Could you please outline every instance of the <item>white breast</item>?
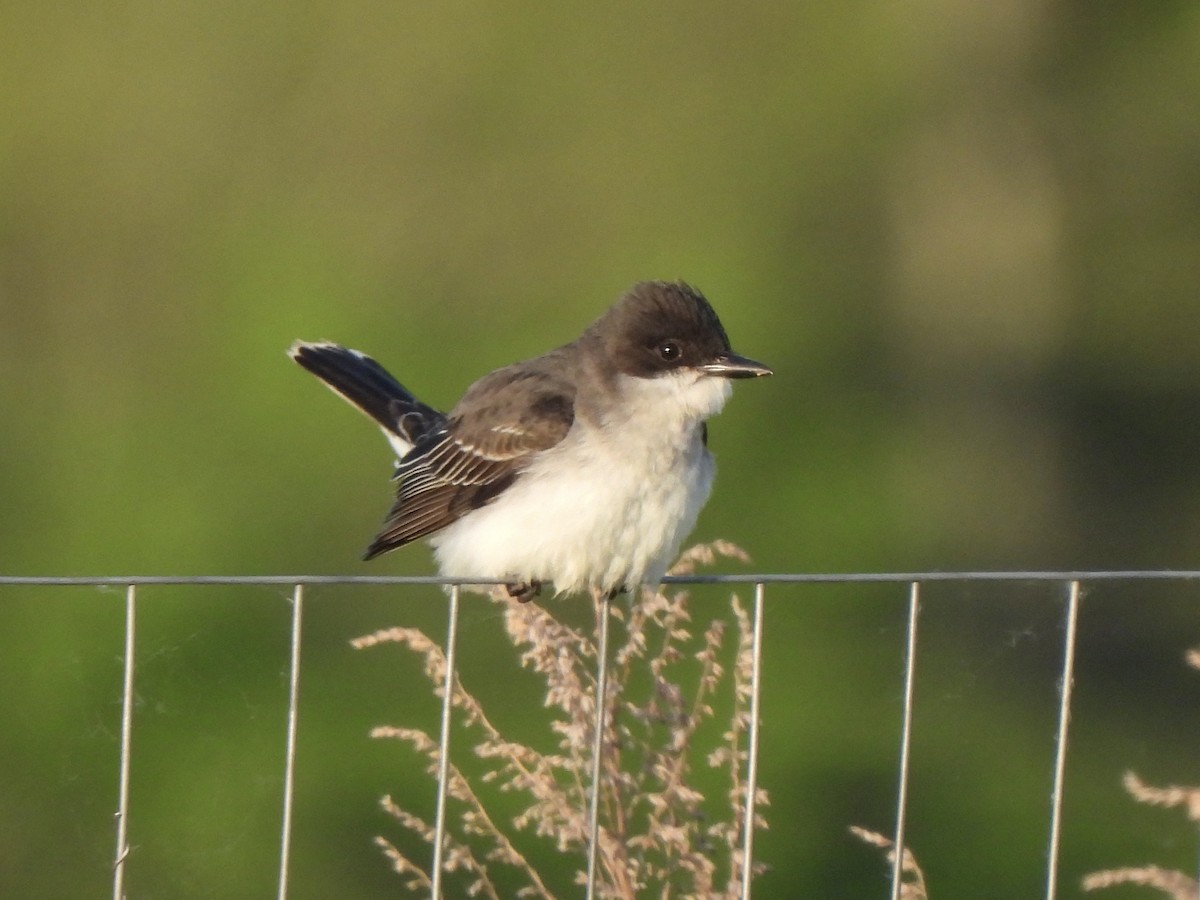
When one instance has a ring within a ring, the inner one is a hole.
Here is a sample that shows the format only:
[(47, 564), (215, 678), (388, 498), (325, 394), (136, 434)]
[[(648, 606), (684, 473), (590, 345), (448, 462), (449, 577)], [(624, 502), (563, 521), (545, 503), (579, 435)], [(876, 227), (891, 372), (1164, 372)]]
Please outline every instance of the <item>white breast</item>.
[(560, 593), (592, 589), (609, 591), (639, 584), (656, 585), (677, 554), (711, 491), (715, 465), (700, 436), (704, 420), (720, 409), (731, 390), (727, 379), (682, 374), (650, 379), (624, 379), (621, 408), (601, 426), (578, 419), (563, 443), (545, 453), (491, 504), (476, 510), (431, 538), (442, 575), (453, 577), (478, 577), (514, 581), (552, 581)]

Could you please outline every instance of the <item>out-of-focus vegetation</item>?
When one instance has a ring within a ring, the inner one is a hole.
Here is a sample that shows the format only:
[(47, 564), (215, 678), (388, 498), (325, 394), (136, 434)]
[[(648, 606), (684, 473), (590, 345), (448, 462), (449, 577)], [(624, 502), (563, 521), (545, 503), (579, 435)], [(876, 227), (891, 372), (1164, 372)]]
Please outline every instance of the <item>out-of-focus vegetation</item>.
[[(774, 379), (742, 385), (710, 434), (722, 471), (696, 538), (726, 537), (751, 550), (759, 570), (1198, 566), (1200, 513), (1200, 6), (1188, 2), (594, 3), (583, 6), (377, 3), (14, 3), (0, 8), (0, 571), (6, 574), (429, 572), (428, 551), (413, 547), (366, 566), (356, 559), (389, 502), (389, 455), (376, 433), (283, 356), (293, 338), (331, 338), (374, 353), (427, 401), (446, 407), (481, 373), (570, 339), (635, 279), (684, 277), (708, 293), (739, 350), (774, 366)], [(287, 616), (284, 591), (148, 590), (140, 624), (130, 896), (247, 897), (273, 891)], [(918, 695), (910, 837), (934, 889), (945, 896), (1034, 896), (1040, 891), (1060, 631), (1054, 589), (930, 590)], [(777, 590), (770, 596), (762, 783), (772, 792), (771, 829), (755, 846), (770, 867), (756, 897), (869, 897), (887, 891), (879, 856), (847, 835), (850, 823), (886, 831), (891, 818), (904, 592), (879, 588)], [(0, 895), (92, 897), (110, 884), (122, 594), (81, 590), (0, 590)], [(313, 590), (306, 628), (294, 897), (392, 897), (398, 887), (369, 842), (382, 825), (374, 797), (423, 787), (417, 764), (366, 738), (369, 726), (437, 712), (401, 659), (349, 651), (348, 638), (399, 622), (438, 633), (441, 594)], [(1200, 629), (1193, 590), (1097, 589), (1085, 601), (1063, 867), (1068, 888), (1085, 872), (1149, 857), (1191, 871), (1190, 852), (1127, 809), (1119, 775), (1132, 766), (1152, 782), (1193, 781), (1197, 694), (1179, 660)], [(491, 636), (494, 614), (481, 604), (464, 621), (466, 670), (522, 728), (541, 702)]]

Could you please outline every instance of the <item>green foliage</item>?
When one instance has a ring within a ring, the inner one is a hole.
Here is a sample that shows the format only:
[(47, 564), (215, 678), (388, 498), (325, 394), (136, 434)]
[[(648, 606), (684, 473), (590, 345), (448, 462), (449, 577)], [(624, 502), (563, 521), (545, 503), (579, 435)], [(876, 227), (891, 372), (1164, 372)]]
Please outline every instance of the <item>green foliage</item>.
[[(6, 573), (429, 572), (429, 555), (415, 547), (365, 569), (356, 558), (389, 503), (390, 457), (379, 438), (283, 356), (293, 338), (331, 338), (370, 351), (431, 403), (448, 406), (477, 375), (570, 338), (635, 279), (686, 277), (713, 299), (738, 349), (773, 366), (777, 377), (737, 394), (710, 431), (721, 472), (695, 538), (727, 537), (751, 549), (759, 570), (1195, 566), (1200, 537), (1200, 363), (1198, 122), (1200, 16), (1194, 3), (852, 3), (497, 5), (156, 3), (104, 0), (85, 8), (14, 0), (0, 9), (0, 411), (0, 571)], [(774, 592), (769, 598), (764, 773), (781, 824), (761, 840), (766, 896), (871, 896), (881, 882), (868, 851), (845, 836), (851, 822), (880, 830), (890, 818), (902, 599), (879, 589)], [(984, 882), (1000, 896), (1034, 896), (1044, 810), (1019, 813), (1013, 795), (1040, 803), (1057, 624), (1052, 596), (1031, 603), (967, 596), (932, 603), (926, 705), (918, 708), (914, 838), (935, 891), (964, 896)], [(0, 895), (50, 896), (103, 889), (108, 869), (120, 623), (118, 595), (0, 590)], [(213, 647), (192, 660), (184, 684), (247, 722), (196, 727), (208, 739), (161, 783), (143, 768), (141, 828), (159, 823), (175, 848), (156, 867), (174, 896), (232, 896), (269, 878), (273, 792), (235, 789), (208, 806), (238, 749), (263, 760), (261, 779), (274, 779), (274, 701), (236, 694), (225, 646), (281, 670), (280, 633), (243, 608), (211, 610), (199, 599), (154, 608), (161, 632), (142, 649), (160, 664), (181, 648)], [(305, 673), (308, 798), (299, 812), (322, 827), (307, 844), (297, 896), (383, 896), (394, 884), (368, 842), (387, 757), (364, 737), (371, 723), (398, 718), (365, 688), (370, 663), (339, 656), (348, 636), (396, 623), (437, 631), (441, 606), (433, 589), (401, 604), (374, 591), (318, 597), (305, 641), (324, 659)], [(1084, 606), (1077, 778), (1066, 796), (1088, 800), (1063, 866), (1080, 874), (1124, 857), (1092, 811), (1121, 808), (1116, 772), (1183, 772), (1192, 696), (1154, 689), (1155, 664), (1194, 626), (1190, 596), (1102, 590)], [(139, 722), (195, 710), (164, 667), (140, 680)], [(1124, 728), (1138, 716), (1154, 717), (1155, 750)], [(258, 593), (246, 603), (279, 612), (279, 597)]]

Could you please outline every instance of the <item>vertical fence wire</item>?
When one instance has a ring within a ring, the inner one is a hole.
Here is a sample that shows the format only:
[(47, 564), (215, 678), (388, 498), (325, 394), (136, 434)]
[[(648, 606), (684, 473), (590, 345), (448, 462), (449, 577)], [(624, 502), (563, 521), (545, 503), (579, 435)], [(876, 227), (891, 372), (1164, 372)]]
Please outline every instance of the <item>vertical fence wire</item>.
[(910, 587), (905, 653), (901, 742), (898, 770), (897, 803), (891, 895), (892, 900), (899, 900), (902, 896), (906, 838), (905, 834), (911, 747), (912, 720), (915, 690), (915, 669), (917, 650), (917, 632), (920, 586), (919, 582), (913, 582)]
[(1046, 900), (1055, 900), (1057, 892), (1059, 849), (1061, 841), (1062, 819), (1066, 759), (1068, 744), (1068, 728), (1072, 695), (1080, 590), (1080, 582), (1076, 580), (1069, 583), (1066, 611), (1063, 664), (1062, 671), (1051, 810), (1051, 819), (1048, 852)]
[(434, 849), (431, 879), (431, 900), (442, 900), (442, 878), (445, 838), (445, 824), (449, 774), (449, 747), (455, 673), (455, 664), (461, 585), (455, 584), (450, 587), (445, 659), (444, 691), (439, 743), (436, 808), (434, 834)]
[(298, 692), (299, 688), (303, 585), (298, 583), (294, 587), (291, 601), (292, 611), (289, 672), (289, 693), (286, 740), (283, 807), (281, 829), (280, 856), (278, 883), (278, 900), (283, 900), (287, 897), (293, 811), (295, 766), (298, 716)]
[(752, 658), (750, 712), (744, 828), (742, 852), (742, 871), (741, 900), (750, 900), (753, 877), (753, 838), (755, 827), (756, 813), (759, 739), (761, 716), (760, 706), (765, 584), (761, 582), (755, 584), (755, 595), (752, 640)]
[(116, 846), (114, 861), (113, 900), (124, 900), (124, 886), (125, 864), (130, 851), (128, 841), (129, 791), (131, 764), (131, 737), (132, 727), (134, 660), (136, 612), (136, 587), (128, 584), (126, 592), (122, 702), (118, 798)]
[[(597, 607), (598, 617), (597, 660), (597, 672), (595, 698), (595, 715), (592, 754), (591, 789), (588, 828), (588, 851), (586, 885), (586, 899), (591, 900), (596, 896), (596, 888), (600, 830), (599, 821), (603, 745), (606, 720), (607, 698), (609, 627), (611, 598), (605, 594), (598, 598)], [(640, 586), (630, 591), (641, 590)]]

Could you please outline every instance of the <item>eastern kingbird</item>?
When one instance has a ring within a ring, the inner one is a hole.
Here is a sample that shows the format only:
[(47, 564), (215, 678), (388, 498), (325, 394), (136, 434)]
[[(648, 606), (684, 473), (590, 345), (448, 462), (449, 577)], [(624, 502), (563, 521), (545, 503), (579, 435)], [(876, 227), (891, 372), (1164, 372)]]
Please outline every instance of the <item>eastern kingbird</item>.
[(561, 593), (589, 590), (610, 593), (659, 583), (710, 494), (715, 465), (706, 445), (706, 420), (720, 411), (731, 392), (730, 379), (772, 375), (769, 367), (735, 354), (716, 313), (699, 291), (683, 283), (645, 282), (635, 285), (576, 340), (540, 356), (500, 368), (475, 382), (447, 415), (419, 401), (371, 357), (335, 344), (295, 342), (288, 355), (379, 424), (400, 459), (394, 473), (398, 495), (380, 532), (364, 553), (366, 560), (428, 535), (442, 576), (496, 579), (518, 600), (529, 600), (548, 581)]

